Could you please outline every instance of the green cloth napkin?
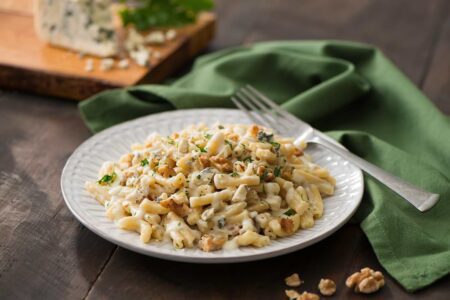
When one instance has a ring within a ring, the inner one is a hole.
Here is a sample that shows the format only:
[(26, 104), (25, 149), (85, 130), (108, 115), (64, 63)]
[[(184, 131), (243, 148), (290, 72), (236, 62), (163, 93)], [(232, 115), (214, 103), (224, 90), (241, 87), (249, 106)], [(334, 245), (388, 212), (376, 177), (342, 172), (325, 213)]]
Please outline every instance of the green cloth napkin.
[(169, 85), (143, 85), (122, 89), (105, 91), (79, 104), (80, 112), (88, 127), (95, 132), (124, 121), (145, 115), (169, 110), (205, 107), (234, 107), (229, 98), (242, 85), (248, 83), (253, 85), (292, 113), (321, 130), (326, 131), (354, 153), (390, 172), (429, 191), (441, 194), (441, 198), (435, 207), (423, 214), (385, 187), (366, 176), (364, 198), (356, 216), (382, 265), (407, 291), (414, 291), (430, 284), (450, 272), (450, 126), (449, 118), (440, 113), (426, 97), (377, 49), (367, 45), (348, 42), (328, 41), (292, 41), (264, 43), (224, 50), (201, 57), (196, 61), (191, 72)]

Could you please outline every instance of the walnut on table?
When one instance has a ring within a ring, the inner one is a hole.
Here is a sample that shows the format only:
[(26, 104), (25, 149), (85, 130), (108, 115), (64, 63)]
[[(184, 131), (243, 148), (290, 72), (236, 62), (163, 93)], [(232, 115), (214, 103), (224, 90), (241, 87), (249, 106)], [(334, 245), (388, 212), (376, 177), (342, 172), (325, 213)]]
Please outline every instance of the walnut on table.
[(325, 296), (329, 296), (333, 295), (336, 291), (336, 285), (334, 281), (329, 279), (321, 279), (318, 286), (320, 293)]
[(320, 298), (317, 294), (306, 292), (306, 291), (301, 294), (294, 290), (285, 290), (285, 293), (289, 300), (319, 300)]
[(293, 273), (293, 274), (285, 278), (285, 284), (290, 287), (296, 287), (300, 286), (302, 282), (298, 274), (299, 273)]
[(372, 270), (373, 269), (367, 268), (360, 269), (362, 270), (353, 274), (347, 278), (346, 283), (347, 287), (354, 288), (355, 293), (356, 292), (368, 294), (373, 293), (377, 291), (382, 287), (383, 287), (385, 283), (383, 274), (381, 272)]

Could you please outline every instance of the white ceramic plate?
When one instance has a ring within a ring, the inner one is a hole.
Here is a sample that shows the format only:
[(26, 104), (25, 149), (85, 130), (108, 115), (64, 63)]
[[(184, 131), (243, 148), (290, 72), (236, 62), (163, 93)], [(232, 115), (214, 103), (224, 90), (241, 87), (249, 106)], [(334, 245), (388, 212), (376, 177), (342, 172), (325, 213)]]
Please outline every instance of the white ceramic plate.
[(237, 110), (227, 109), (194, 109), (192, 110), (179, 110), (147, 116), (115, 126), (93, 136), (78, 147), (68, 160), (62, 173), (61, 183), (62, 193), (67, 205), (76, 218), (89, 229), (107, 240), (120, 246), (143, 254), (170, 260), (203, 263), (225, 263), (258, 260), (280, 255), (301, 249), (319, 241), (330, 235), (343, 225), (355, 212), (361, 200), (363, 191), (363, 178), (360, 170), (343, 159), (327, 150), (317, 147), (309, 147), (307, 152), (311, 154), (315, 162), (328, 169), (337, 182), (335, 194), (324, 200), (324, 214), (322, 218), (317, 220), (313, 228), (300, 231), (289, 237), (273, 240), (270, 245), (262, 248), (247, 247), (233, 250), (209, 252), (204, 252), (199, 249), (174, 249), (171, 243), (154, 241), (147, 244), (140, 242), (138, 233), (121, 230), (105, 216), (105, 209), (84, 190), (85, 181), (94, 181), (97, 177), (97, 173), (102, 163), (107, 160), (117, 160), (122, 154), (127, 153), (132, 143), (141, 143), (150, 133), (155, 131), (166, 136), (181, 129), (188, 124), (195, 124), (201, 122), (211, 125), (217, 121), (224, 123), (252, 123), (244, 114)]

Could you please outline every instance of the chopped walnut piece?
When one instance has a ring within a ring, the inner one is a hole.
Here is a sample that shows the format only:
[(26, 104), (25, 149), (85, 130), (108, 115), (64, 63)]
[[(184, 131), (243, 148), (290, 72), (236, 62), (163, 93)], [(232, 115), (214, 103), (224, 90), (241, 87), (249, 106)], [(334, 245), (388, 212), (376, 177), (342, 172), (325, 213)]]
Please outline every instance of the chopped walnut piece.
[(176, 214), (181, 217), (188, 215), (190, 208), (184, 203), (180, 204), (176, 203), (173, 199), (169, 198), (160, 201), (160, 205), (164, 207), (168, 208)]
[(170, 177), (171, 175), (175, 175), (174, 169), (169, 167), (168, 165), (163, 165), (158, 167), (157, 172), (164, 177)]
[(306, 291), (301, 294), (294, 290), (285, 290), (285, 293), (289, 300), (319, 300), (320, 298), (319, 296), (313, 293), (306, 292)]
[(269, 182), (274, 180), (275, 178), (274, 174), (270, 172), (268, 173), (267, 174), (264, 179), (265, 182)]
[(226, 241), (226, 237), (222, 235), (216, 234), (204, 234), (201, 238), (198, 245), (203, 251), (208, 252), (217, 250), (221, 249), (224, 244)]
[(355, 289), (353, 291), (367, 294), (375, 292), (385, 285), (384, 277), (381, 272), (372, 270), (373, 269), (367, 268), (360, 269), (362, 270), (353, 274), (347, 278), (346, 283), (347, 287)]
[(288, 299), (293, 300), (299, 299), (300, 295), (297, 291), (293, 290), (285, 290), (285, 293), (288, 298)]
[(202, 168), (206, 168), (210, 166), (210, 162), (208, 156), (206, 155), (201, 155), (199, 156), (199, 160), (200, 164), (204, 167)]
[(219, 171), (224, 172), (231, 172), (233, 169), (233, 165), (231, 161), (223, 157), (214, 156), (210, 158), (210, 160), (214, 167), (218, 169)]
[(228, 135), (227, 138), (235, 142), (238, 142), (239, 138), (239, 135), (235, 133), (232, 133)]
[(296, 287), (300, 286), (302, 282), (298, 274), (299, 273), (293, 273), (293, 274), (285, 278), (285, 282), (287, 286), (292, 287)]
[(295, 148), (294, 153), (293, 152), (294, 156), (301, 156), (303, 155), (303, 151), (301, 149), (297, 148)]
[(299, 300), (319, 300), (320, 298), (317, 294), (311, 293), (304, 291), (306, 292), (304, 292), (296, 299)]
[(292, 220), (287, 218), (281, 218), (280, 220), (280, 224), (283, 231), (290, 234), (294, 232), (294, 224)]
[(256, 171), (256, 174), (261, 177), (261, 175), (262, 177), (265, 171), (265, 167), (263, 166), (259, 166)]
[(292, 170), (289, 168), (285, 168), (282, 172), (281, 176), (283, 179), (290, 180), (292, 179)]
[(251, 125), (249, 129), (248, 129), (251, 135), (255, 137), (256, 137), (259, 131), (259, 127), (256, 125)]
[(329, 296), (333, 295), (336, 291), (336, 285), (334, 281), (329, 279), (321, 279), (318, 286), (320, 293), (325, 296)]

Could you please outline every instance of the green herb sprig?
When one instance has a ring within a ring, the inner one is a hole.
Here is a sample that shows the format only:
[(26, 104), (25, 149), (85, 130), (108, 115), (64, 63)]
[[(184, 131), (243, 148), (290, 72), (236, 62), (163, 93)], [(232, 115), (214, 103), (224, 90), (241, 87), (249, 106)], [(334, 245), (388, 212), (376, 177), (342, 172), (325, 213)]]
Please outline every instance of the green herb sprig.
[(213, 0), (173, 0), (169, 1), (165, 0), (120, 0), (121, 3), (126, 4), (119, 12), (121, 18), (124, 26), (133, 25), (139, 30), (146, 30), (152, 27), (156, 27), (179, 26), (187, 24), (194, 23), (199, 13), (203, 11), (212, 9), (214, 5)]
[(98, 180), (98, 184), (103, 185), (108, 184), (113, 182), (117, 176), (116, 173), (111, 173), (113, 174), (108, 175), (110, 174), (105, 174), (102, 178)]
[(144, 166), (149, 165), (149, 162), (147, 158), (146, 158), (142, 160), (141, 159), (140, 165), (144, 167)]
[(291, 208), (288, 209), (288, 210), (284, 212), (284, 215), (291, 216), (297, 213), (296, 212), (296, 211)]

